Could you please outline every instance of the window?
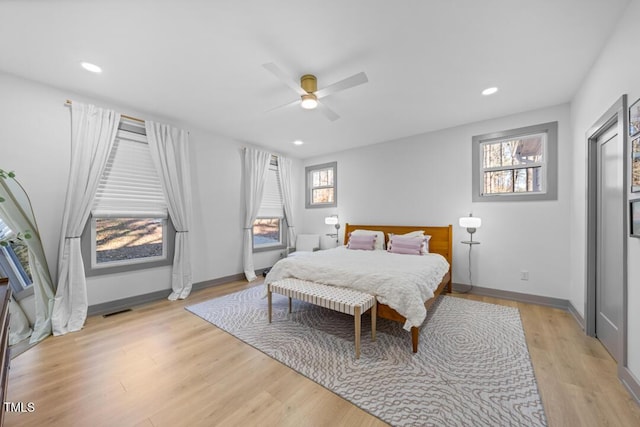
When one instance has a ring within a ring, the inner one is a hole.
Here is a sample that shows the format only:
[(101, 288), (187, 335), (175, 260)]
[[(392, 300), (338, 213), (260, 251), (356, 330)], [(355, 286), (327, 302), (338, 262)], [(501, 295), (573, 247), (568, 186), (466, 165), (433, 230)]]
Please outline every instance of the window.
[(285, 248), (286, 246), (286, 233), (283, 232), (285, 227), (283, 202), (278, 169), (277, 157), (272, 156), (265, 183), (262, 201), (256, 219), (253, 224), (253, 251), (255, 252)]
[(282, 218), (274, 217), (267, 217), (265, 218), (258, 218), (254, 221), (253, 228), (253, 244), (254, 249), (271, 249), (283, 247), (282, 236)]
[(32, 280), (28, 255), (28, 247), (17, 239), (11, 238), (12, 235), (15, 236), (11, 229), (0, 219), (0, 239), (5, 239), (0, 249), (0, 277), (7, 277), (14, 293), (18, 294), (32, 285)]
[(473, 137), (473, 157), (472, 161), (473, 183), (473, 201), (513, 201), (536, 200), (557, 200), (557, 122), (543, 124)]
[(167, 208), (159, 177), (153, 163), (143, 127), (121, 123), (119, 130), (96, 193), (90, 219), (83, 235), (83, 259), (90, 261), (85, 263), (86, 275), (91, 275), (158, 266), (170, 264), (174, 232), (168, 217)]
[(92, 239), (95, 247), (92, 251), (95, 255), (94, 268), (104, 264), (119, 262), (144, 262), (153, 261), (165, 258), (166, 248), (166, 218), (106, 218), (92, 217)]
[(337, 207), (337, 162), (305, 167), (306, 177), (306, 191), (305, 204), (306, 208)]

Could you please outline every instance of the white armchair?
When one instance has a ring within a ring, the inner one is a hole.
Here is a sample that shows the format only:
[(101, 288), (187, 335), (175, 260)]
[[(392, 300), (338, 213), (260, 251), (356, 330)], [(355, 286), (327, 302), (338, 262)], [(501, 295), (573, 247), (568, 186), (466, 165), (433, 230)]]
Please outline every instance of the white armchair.
[(312, 252), (320, 249), (320, 236), (317, 234), (298, 234), (296, 238), (296, 245), (295, 243), (296, 252)]

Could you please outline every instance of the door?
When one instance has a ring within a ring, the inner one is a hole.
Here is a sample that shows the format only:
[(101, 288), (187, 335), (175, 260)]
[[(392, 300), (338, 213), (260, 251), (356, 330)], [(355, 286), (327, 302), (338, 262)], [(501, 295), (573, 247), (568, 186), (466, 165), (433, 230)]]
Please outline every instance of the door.
[(597, 138), (597, 177), (596, 268), (596, 335), (616, 361), (620, 360), (622, 348), (623, 285), (624, 206), (623, 153), (622, 138), (617, 133), (617, 123)]

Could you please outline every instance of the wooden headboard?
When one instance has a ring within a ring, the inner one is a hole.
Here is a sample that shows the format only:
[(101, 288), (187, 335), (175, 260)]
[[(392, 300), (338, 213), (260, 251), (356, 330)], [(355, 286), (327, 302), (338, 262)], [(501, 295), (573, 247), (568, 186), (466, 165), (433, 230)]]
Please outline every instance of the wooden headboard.
[(357, 229), (382, 231), (385, 235), (385, 243), (387, 243), (389, 233), (398, 234), (404, 234), (412, 231), (423, 230), (425, 234), (431, 236), (429, 243), (429, 251), (432, 253), (437, 253), (446, 258), (450, 266), (452, 266), (452, 225), (444, 226), (397, 226), (375, 225), (354, 225), (346, 223), (345, 226), (344, 245), (348, 242), (348, 234)]

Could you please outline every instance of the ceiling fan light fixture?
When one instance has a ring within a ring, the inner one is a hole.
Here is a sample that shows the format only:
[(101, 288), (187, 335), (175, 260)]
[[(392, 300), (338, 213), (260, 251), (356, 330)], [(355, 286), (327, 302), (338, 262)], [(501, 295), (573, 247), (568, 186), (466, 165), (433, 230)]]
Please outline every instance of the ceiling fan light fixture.
[(487, 88), (482, 91), (482, 95), (486, 96), (494, 94), (498, 91), (498, 88), (496, 87), (490, 87), (488, 88)]
[(304, 109), (314, 109), (318, 106), (318, 102), (316, 96), (313, 94), (309, 94), (305, 95), (302, 95), (301, 98), (302, 99), (301, 103), (301, 107)]

